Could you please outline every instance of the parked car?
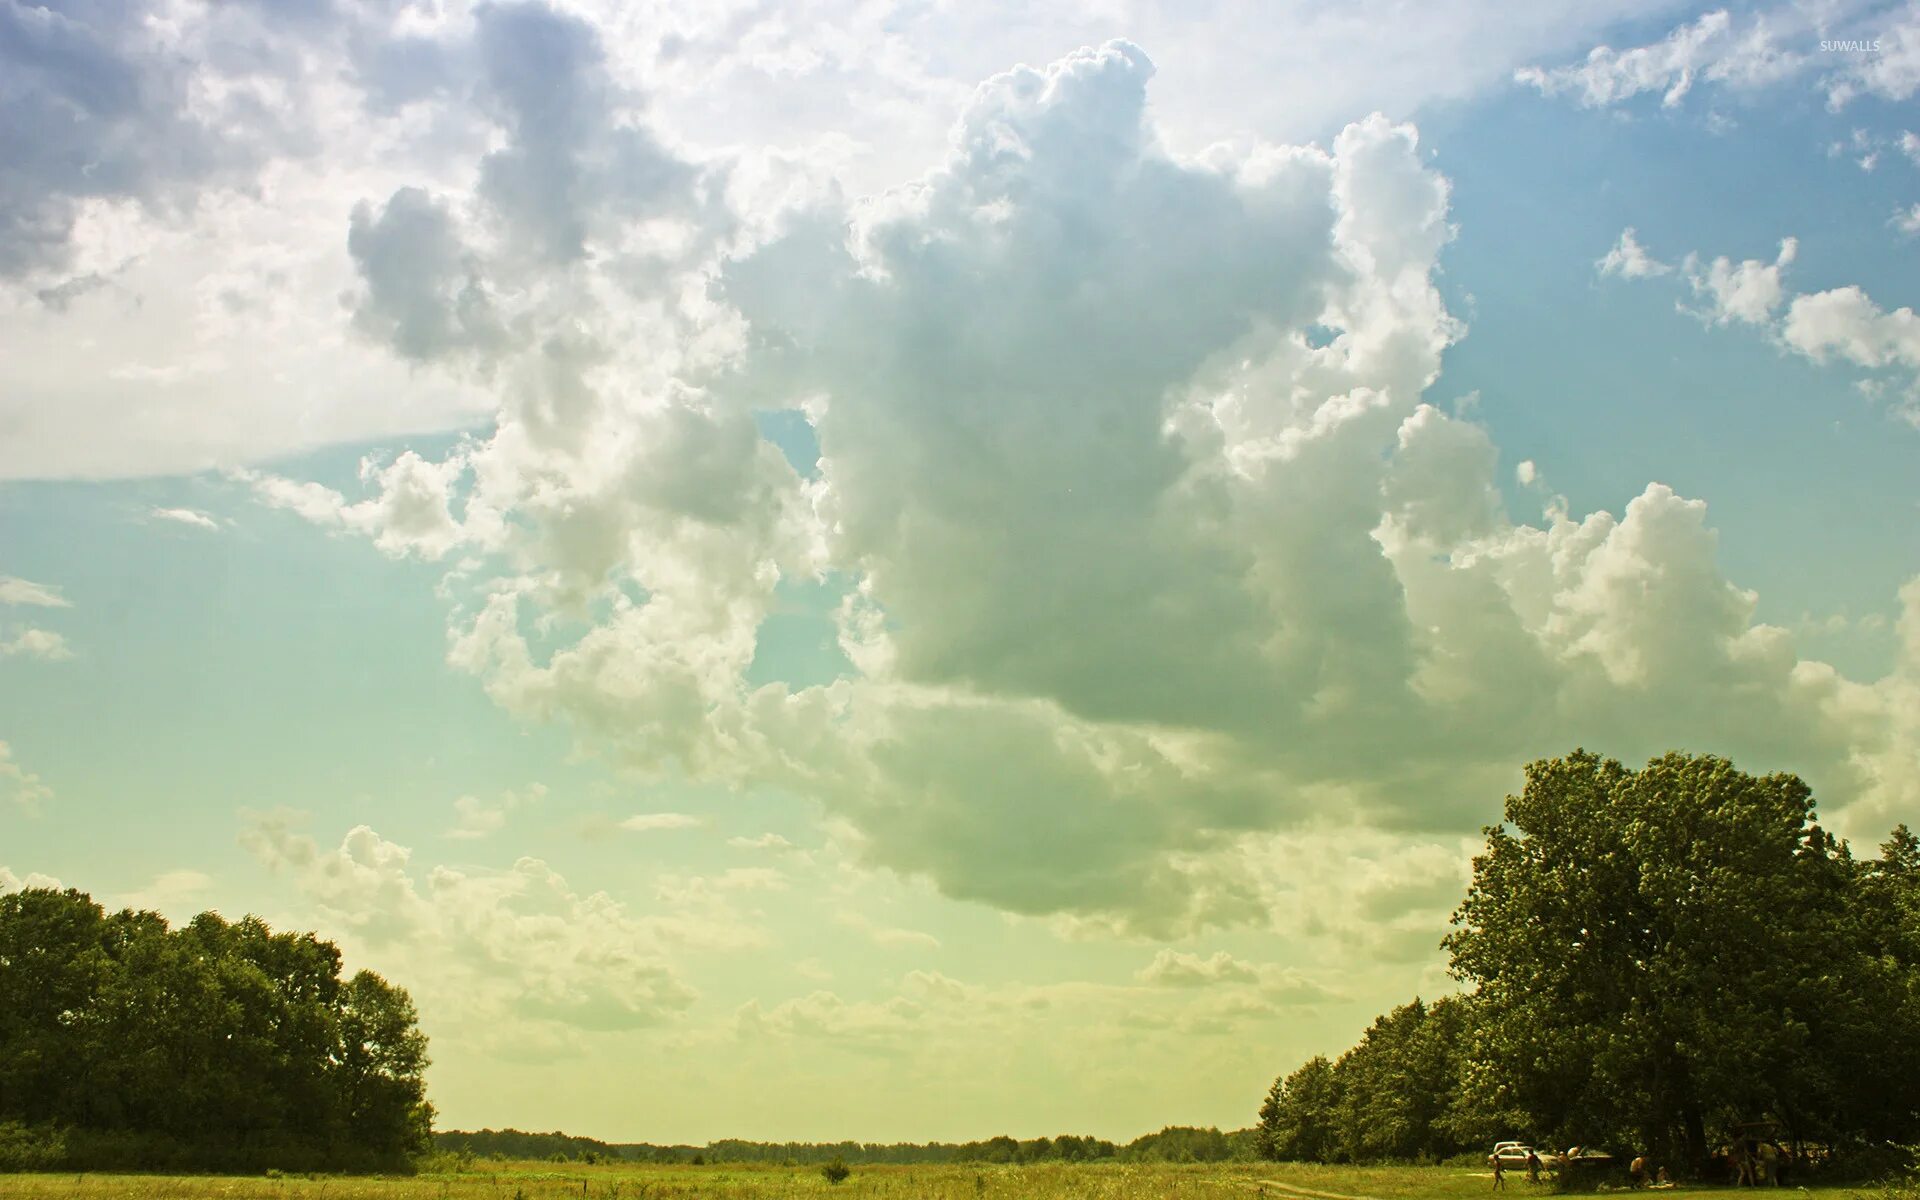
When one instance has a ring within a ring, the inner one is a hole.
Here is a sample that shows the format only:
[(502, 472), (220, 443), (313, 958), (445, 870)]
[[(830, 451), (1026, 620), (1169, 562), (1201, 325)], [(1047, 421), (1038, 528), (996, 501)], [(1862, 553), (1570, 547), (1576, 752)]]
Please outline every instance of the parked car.
[[(1525, 1169), (1529, 1156), (1535, 1153), (1532, 1147), (1520, 1142), (1502, 1142), (1497, 1144), (1487, 1160), (1490, 1166), (1497, 1161), (1508, 1170)], [(1541, 1154), (1543, 1162), (1546, 1156)]]

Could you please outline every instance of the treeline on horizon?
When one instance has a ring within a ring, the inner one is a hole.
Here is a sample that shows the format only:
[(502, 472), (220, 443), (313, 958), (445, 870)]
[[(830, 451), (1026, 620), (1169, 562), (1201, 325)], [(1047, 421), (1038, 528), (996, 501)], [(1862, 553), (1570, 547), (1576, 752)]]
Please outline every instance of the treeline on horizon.
[(256, 917), (231, 923), (210, 911), (175, 929), (158, 913), (128, 910), (110, 914), (82, 891), (30, 888), (0, 896), (0, 1170), (404, 1170), (429, 1149), (432, 1110), (425, 1100), (426, 1045), (408, 994), (367, 970), (342, 979), (340, 949), (310, 933), (276, 933)]
[(612, 1143), (557, 1132), (533, 1133), (514, 1129), (435, 1132), (434, 1141), (437, 1151), (486, 1158), (584, 1161), (628, 1161), (674, 1164), (760, 1163), (810, 1165), (839, 1161), (849, 1164), (1011, 1164), (1098, 1161), (1169, 1162), (1215, 1162), (1256, 1158), (1255, 1129), (1222, 1132), (1216, 1128), (1169, 1127), (1122, 1144), (1087, 1136), (1066, 1135), (1021, 1140), (1006, 1136), (962, 1143), (758, 1142), (736, 1139), (717, 1140), (703, 1146)]
[(1737, 1141), (1772, 1142), (1797, 1169), (1838, 1160), (1876, 1171), (1897, 1165), (1920, 1135), (1920, 839), (1900, 824), (1873, 858), (1860, 858), (1817, 824), (1808, 786), (1791, 774), (1750, 777), (1719, 757), (1667, 754), (1637, 771), (1579, 750), (1528, 765), (1523, 793), (1507, 800), (1504, 825), (1490, 827), (1446, 945), (1452, 974), (1470, 990), (1426, 1004), (1417, 999), (1378, 1018), (1355, 1046), (1334, 1060), (1318, 1056), (1275, 1080), (1262, 1105), (1255, 1138), (1262, 1158), (1324, 1162), (1443, 1159), (1512, 1138), (1546, 1150), (1593, 1146), (1626, 1159), (1641, 1154), (1679, 1175), (1713, 1172)]

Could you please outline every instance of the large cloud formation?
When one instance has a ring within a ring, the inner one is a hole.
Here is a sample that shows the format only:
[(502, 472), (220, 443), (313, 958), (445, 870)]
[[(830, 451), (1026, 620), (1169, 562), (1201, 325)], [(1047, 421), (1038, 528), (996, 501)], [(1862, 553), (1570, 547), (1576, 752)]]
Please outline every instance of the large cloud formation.
[[(1146, 102), (1151, 62), (1118, 41), (988, 79), (963, 107), (945, 161), (915, 182), (858, 201), (794, 178), (776, 215), (731, 211), (729, 166), (699, 162), (647, 128), (639, 97), (611, 84), (591, 26), (534, 4), (486, 8), (445, 61), (473, 75), (496, 134), (464, 191), (401, 188), (353, 213), (354, 328), (408, 359), (488, 382), (500, 400), (493, 431), (434, 463), (413, 454), (367, 467), (368, 499), (252, 475), (263, 499), (374, 537), (386, 552), (455, 560), (450, 658), (515, 712), (571, 721), (585, 742), (639, 768), (776, 787), (814, 799), (859, 833), (866, 859), (1006, 910), (1163, 936), (1213, 924), (1269, 920), (1310, 830), (1458, 831), (1483, 821), (1525, 757), (1583, 742), (1632, 756), (1682, 745), (1797, 769), (1866, 820), (1920, 800), (1919, 651), (1871, 686), (1798, 658), (1785, 631), (1754, 623), (1755, 597), (1721, 576), (1704, 504), (1652, 483), (1622, 513), (1575, 516), (1542, 489), (1539, 523), (1515, 522), (1496, 484), (1499, 453), (1481, 427), (1424, 402), (1447, 347), (1464, 334), (1434, 284), (1448, 238), (1448, 182), (1423, 162), (1416, 131), (1376, 115), (1347, 127), (1327, 149), (1265, 145), (1181, 158), (1162, 144)], [(822, 678), (766, 679), (755, 672), (777, 608), (802, 585), (827, 594), (842, 660)], [(1905, 630), (1920, 626), (1920, 590), (1907, 590)]]

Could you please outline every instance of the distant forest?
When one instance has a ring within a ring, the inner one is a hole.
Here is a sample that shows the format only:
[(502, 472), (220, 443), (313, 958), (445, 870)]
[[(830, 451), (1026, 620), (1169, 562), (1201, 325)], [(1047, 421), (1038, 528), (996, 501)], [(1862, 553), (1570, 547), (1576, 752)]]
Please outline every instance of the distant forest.
[(403, 1170), (430, 1147), (431, 1108), (424, 1099), (426, 1044), (407, 993), (367, 970), (342, 979), (339, 948), (310, 934), (275, 933), (257, 917), (231, 923), (209, 912), (174, 930), (156, 912), (107, 912), (83, 892), (32, 888), (0, 896), (0, 1169)]
[(837, 1160), (850, 1164), (1027, 1163), (1097, 1161), (1212, 1162), (1255, 1158), (1255, 1129), (1223, 1132), (1215, 1128), (1169, 1127), (1122, 1144), (1091, 1137), (1068, 1135), (1021, 1140), (1006, 1136), (964, 1143), (756, 1142), (728, 1139), (701, 1146), (612, 1143), (558, 1133), (530, 1133), (512, 1129), (436, 1132), (433, 1140), (441, 1152), (511, 1159), (623, 1160), (679, 1164), (758, 1163), (822, 1164)]
[(1327, 1162), (1440, 1159), (1514, 1138), (1540, 1148), (1595, 1147), (1693, 1175), (1722, 1172), (1741, 1148), (1802, 1166), (1894, 1156), (1920, 1132), (1920, 839), (1901, 824), (1872, 858), (1860, 858), (1818, 825), (1807, 785), (1792, 775), (1749, 776), (1722, 758), (1668, 754), (1637, 771), (1579, 750), (1528, 766), (1523, 794), (1507, 799), (1504, 824), (1490, 828), (1445, 945), (1465, 994), (1405, 1005), (1376, 1020), (1357, 1045), (1335, 1060), (1316, 1056), (1275, 1081), (1262, 1106), (1256, 1136), (1262, 1157)]

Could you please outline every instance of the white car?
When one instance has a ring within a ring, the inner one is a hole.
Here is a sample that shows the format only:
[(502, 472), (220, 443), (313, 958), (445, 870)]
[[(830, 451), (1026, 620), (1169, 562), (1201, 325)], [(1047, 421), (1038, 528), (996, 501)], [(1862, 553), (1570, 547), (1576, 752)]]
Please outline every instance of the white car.
[[(1497, 1143), (1487, 1160), (1490, 1166), (1497, 1162), (1507, 1169), (1525, 1169), (1529, 1157), (1535, 1153), (1531, 1147), (1523, 1143), (1510, 1141)], [(1539, 1156), (1544, 1163), (1545, 1155)]]

